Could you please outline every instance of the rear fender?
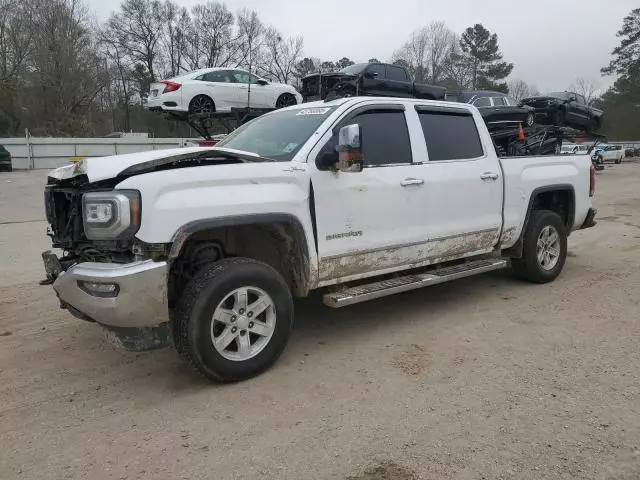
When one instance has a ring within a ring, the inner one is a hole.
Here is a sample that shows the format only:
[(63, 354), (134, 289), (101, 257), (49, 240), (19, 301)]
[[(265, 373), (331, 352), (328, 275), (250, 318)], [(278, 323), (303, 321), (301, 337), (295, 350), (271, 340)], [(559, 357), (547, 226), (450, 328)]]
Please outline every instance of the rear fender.
[(514, 258), (521, 258), (524, 241), (524, 236), (527, 229), (530, 218), (536, 204), (536, 200), (543, 195), (555, 192), (561, 193), (569, 195), (568, 210), (566, 213), (565, 224), (568, 236), (572, 231), (575, 218), (575, 191), (573, 186), (569, 184), (559, 184), (540, 187), (535, 189), (530, 196), (526, 216), (518, 239), (514, 245), (503, 252), (507, 256)]

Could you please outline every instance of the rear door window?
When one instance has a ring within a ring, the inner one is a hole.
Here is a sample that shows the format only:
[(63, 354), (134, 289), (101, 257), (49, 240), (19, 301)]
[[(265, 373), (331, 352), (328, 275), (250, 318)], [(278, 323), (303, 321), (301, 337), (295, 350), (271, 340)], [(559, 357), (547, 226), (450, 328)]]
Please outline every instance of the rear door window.
[(496, 106), (505, 106), (506, 104), (505, 98), (503, 97), (493, 97), (493, 105)]
[(223, 83), (232, 83), (233, 81), (228, 71), (216, 71), (212, 72), (209, 72), (203, 75), (202, 78), (203, 80), (208, 82)]
[(395, 66), (387, 66), (387, 79), (397, 81), (401, 81), (406, 82), (408, 79), (405, 69)]
[(419, 117), (428, 151), (429, 161), (441, 161), (475, 159), (484, 155), (482, 146), (473, 116), (469, 112), (446, 110), (429, 110), (425, 107), (416, 107)]
[(366, 72), (369, 73), (377, 73), (377, 77), (375, 78), (382, 79), (386, 78), (386, 70), (384, 65), (380, 64), (372, 64), (367, 67)]
[(479, 108), (482, 107), (490, 107), (492, 106), (491, 99), (488, 97), (481, 97), (476, 99), (471, 103), (475, 106)]

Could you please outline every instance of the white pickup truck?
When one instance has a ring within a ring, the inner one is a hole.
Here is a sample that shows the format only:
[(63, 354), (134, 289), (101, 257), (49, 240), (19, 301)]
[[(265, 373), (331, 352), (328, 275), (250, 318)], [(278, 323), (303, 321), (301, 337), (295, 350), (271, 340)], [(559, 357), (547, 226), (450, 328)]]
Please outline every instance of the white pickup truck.
[(212, 380), (231, 381), (255, 376), (273, 364), (285, 348), (294, 323), (294, 299), (321, 288), (327, 306), (339, 307), (510, 266), (521, 279), (548, 283), (561, 273), (567, 254), (567, 236), (574, 230), (594, 226), (595, 210), (590, 206), (596, 179), (588, 155), (499, 158), (479, 111), (471, 105), (421, 100), (370, 97), (352, 98), (294, 106), (269, 113), (235, 130), (214, 148), (187, 148), (90, 159), (52, 171), (45, 190), (45, 204), (53, 246), (64, 251), (62, 258), (49, 251), (43, 253), (48, 283), (52, 283), (63, 308), (80, 318), (102, 324), (125, 348), (141, 350), (170, 343), (199, 371)]

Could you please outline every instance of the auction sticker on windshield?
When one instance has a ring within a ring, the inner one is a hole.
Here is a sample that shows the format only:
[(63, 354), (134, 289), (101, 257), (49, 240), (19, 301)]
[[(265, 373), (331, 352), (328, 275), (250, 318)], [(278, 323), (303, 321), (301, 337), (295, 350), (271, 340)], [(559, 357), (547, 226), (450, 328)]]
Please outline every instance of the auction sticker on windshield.
[(308, 109), (303, 109), (299, 111), (296, 115), (323, 115), (327, 113), (327, 112), (331, 110), (331, 108), (306, 108)]

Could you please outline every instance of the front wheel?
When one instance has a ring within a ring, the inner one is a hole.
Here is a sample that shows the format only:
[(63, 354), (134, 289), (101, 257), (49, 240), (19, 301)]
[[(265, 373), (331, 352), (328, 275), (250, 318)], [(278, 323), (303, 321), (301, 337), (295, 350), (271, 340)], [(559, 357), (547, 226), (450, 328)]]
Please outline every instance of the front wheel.
[(224, 382), (244, 380), (261, 373), (270, 367), (282, 353), (287, 343), (293, 324), (293, 303), (291, 293), (282, 275), (266, 264), (248, 258), (231, 258), (220, 261), (202, 269), (187, 285), (179, 298), (174, 319), (174, 337), (177, 349), (198, 371), (211, 380)]
[(566, 228), (561, 218), (557, 213), (547, 210), (533, 211), (529, 219), (524, 236), (523, 253), (522, 258), (515, 258), (510, 261), (516, 275), (525, 280), (536, 283), (546, 283), (554, 280), (561, 272), (565, 264), (567, 252), (567, 239)]

